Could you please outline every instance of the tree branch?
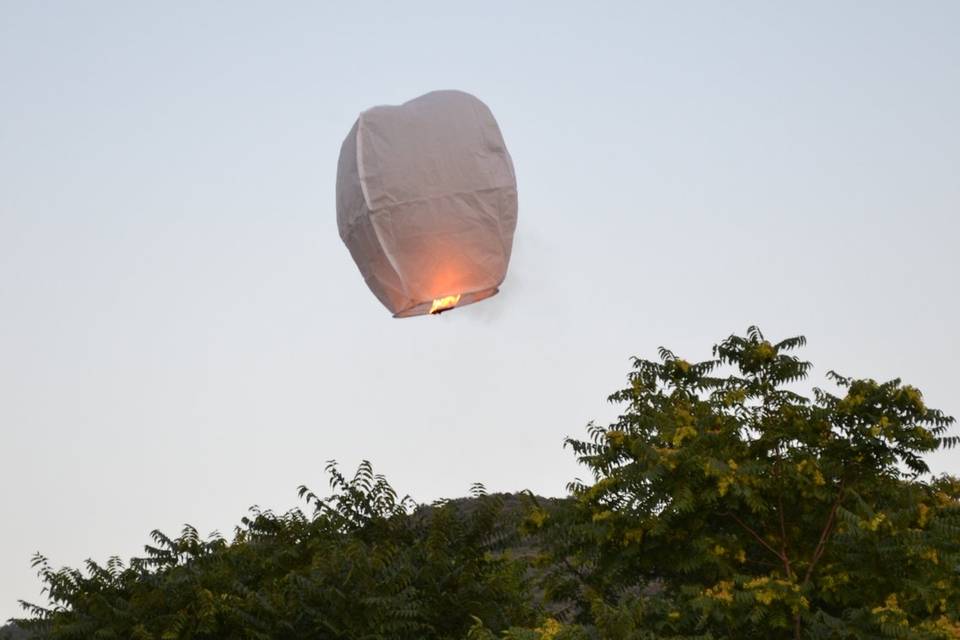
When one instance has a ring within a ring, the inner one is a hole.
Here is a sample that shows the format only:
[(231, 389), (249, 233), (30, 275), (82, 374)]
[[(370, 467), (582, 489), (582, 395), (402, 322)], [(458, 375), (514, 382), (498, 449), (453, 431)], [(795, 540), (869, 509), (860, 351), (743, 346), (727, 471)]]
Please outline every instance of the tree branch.
[(755, 531), (734, 514), (727, 511), (724, 515), (731, 517), (736, 522), (745, 530), (750, 534), (776, 557), (783, 562), (784, 558), (777, 550), (768, 543)]
[(775, 468), (779, 490), (777, 494), (778, 509), (778, 513), (781, 535), (781, 554), (788, 581), (793, 579), (793, 573), (787, 550), (787, 538), (783, 502), (782, 496), (783, 492), (782, 465), (782, 460), (778, 444), (777, 453), (777, 462)]
[(814, 569), (825, 551), (827, 542), (832, 532), (836, 517), (836, 514), (845, 493), (845, 480), (841, 479), (837, 496), (832, 506), (811, 560), (810, 564), (805, 575), (801, 588), (807, 585), (813, 574)]
[(782, 494), (778, 494), (778, 507), (781, 535), (781, 553), (788, 580), (793, 580), (793, 574), (787, 550), (787, 546), (786, 539), (787, 539), (784, 514), (783, 509)]

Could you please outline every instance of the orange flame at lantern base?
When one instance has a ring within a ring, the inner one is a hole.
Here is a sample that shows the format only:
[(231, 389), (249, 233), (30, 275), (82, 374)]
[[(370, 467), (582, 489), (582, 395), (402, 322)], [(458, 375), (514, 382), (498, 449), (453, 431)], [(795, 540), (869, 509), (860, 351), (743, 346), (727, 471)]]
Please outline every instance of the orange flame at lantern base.
[(451, 309), (456, 306), (462, 295), (457, 294), (434, 299), (429, 314), (438, 314)]

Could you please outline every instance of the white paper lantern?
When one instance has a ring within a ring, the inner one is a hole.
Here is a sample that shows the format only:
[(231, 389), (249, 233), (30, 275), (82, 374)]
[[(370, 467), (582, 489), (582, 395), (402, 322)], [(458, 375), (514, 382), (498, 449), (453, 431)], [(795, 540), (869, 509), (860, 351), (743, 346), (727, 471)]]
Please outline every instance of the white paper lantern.
[(473, 96), (459, 91), (436, 91), (397, 106), (379, 106), (362, 112), (341, 147), (336, 188), (338, 231), (372, 292), (398, 318), (437, 312), (478, 301), (496, 294), (506, 275), (517, 218), (517, 192), (513, 165), (496, 121), (487, 106)]

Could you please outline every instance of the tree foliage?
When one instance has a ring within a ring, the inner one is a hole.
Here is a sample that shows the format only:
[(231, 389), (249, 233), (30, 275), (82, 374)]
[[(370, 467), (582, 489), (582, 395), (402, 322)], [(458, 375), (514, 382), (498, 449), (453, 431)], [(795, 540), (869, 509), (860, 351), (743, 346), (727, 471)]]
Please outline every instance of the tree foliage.
[(289, 638), (388, 639), (462, 638), (475, 615), (496, 630), (519, 620), (531, 622), (534, 618), (521, 564), (497, 552), (515, 536), (515, 528), (504, 527), (502, 501), (475, 486), (473, 508), (467, 512), (449, 503), (416, 508), (409, 498), (399, 498), (393, 488), (364, 461), (352, 479), (345, 478), (334, 464), (327, 466), (334, 494), (324, 498), (301, 486), (300, 494), (312, 509), (312, 514), (297, 508), (281, 515), (255, 508), (236, 530), (231, 543), (216, 534), (204, 539), (189, 525), (175, 538), (155, 530), (145, 556), (125, 564), (115, 557), (100, 565), (89, 560), (85, 570), (52, 568), (43, 555), (34, 559), (52, 604), (45, 607), (24, 603), (31, 617), (19, 623), (43, 638), (130, 638), (139, 640), (227, 638), (248, 639)]
[(301, 487), (312, 513), (252, 511), (228, 542), (218, 535), (203, 539), (189, 526), (175, 539), (156, 532), (144, 558), (56, 570), (40, 555), (35, 561), (51, 601), (48, 606), (25, 605), (30, 616), (21, 623), (42, 638), (468, 638), (474, 640), (646, 640), (695, 638), (960, 639), (960, 480), (931, 476), (923, 457), (959, 441), (947, 432), (954, 419), (926, 406), (920, 391), (896, 379), (885, 382), (828, 374), (835, 389), (799, 393), (812, 365), (794, 354), (806, 343), (801, 336), (773, 343), (754, 327), (717, 344), (710, 359), (692, 363), (663, 348), (657, 360), (635, 359), (625, 388), (610, 396), (623, 412), (610, 426), (589, 425), (588, 438), (565, 441), (593, 478), (571, 483), (569, 499), (548, 501), (530, 496), (522, 518), (478, 487), (473, 500), (418, 507), (398, 494), (365, 463), (350, 480), (330, 465), (332, 496), (322, 498)]
[(960, 612), (960, 486), (954, 478), (930, 479), (923, 455), (958, 442), (946, 432), (953, 419), (925, 405), (920, 391), (895, 379), (884, 383), (829, 374), (839, 393), (815, 389), (810, 399), (792, 388), (807, 376), (811, 365), (791, 353), (805, 343), (802, 336), (772, 343), (753, 327), (743, 336), (732, 336), (715, 346), (712, 359), (691, 363), (662, 348), (657, 361), (636, 359), (626, 388), (610, 396), (626, 411), (609, 427), (590, 426), (588, 440), (568, 439), (567, 444), (592, 473), (594, 482), (572, 484), (578, 507), (551, 527), (554, 555), (574, 564), (569, 572), (559, 565), (549, 580), (556, 595), (581, 602), (578, 620), (608, 627), (604, 638), (665, 637), (957, 638)]

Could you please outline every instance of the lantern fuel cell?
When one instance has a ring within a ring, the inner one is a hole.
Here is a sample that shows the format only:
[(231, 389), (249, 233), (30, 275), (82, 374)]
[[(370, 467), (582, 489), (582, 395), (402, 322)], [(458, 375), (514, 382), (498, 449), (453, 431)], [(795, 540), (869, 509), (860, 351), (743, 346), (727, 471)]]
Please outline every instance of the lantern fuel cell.
[(497, 123), (488, 107), (474, 96), (458, 91), (434, 91), (398, 106), (379, 106), (362, 112), (341, 146), (336, 189), (337, 221), (340, 234), (371, 291), (395, 317), (434, 314), (482, 300), (497, 293), (507, 271), (517, 219), (517, 192), (514, 168)]

